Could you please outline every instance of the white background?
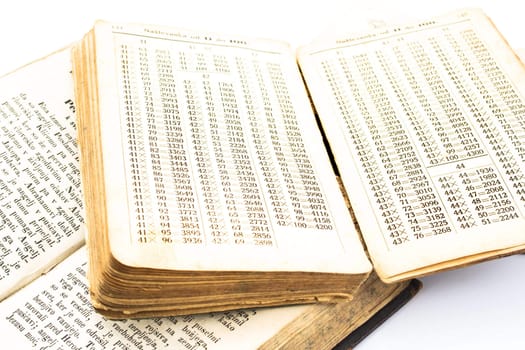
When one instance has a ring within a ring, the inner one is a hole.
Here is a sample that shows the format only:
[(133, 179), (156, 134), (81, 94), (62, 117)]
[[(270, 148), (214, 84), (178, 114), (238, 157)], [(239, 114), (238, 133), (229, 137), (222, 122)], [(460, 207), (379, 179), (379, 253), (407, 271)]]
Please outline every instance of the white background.
[[(120, 1), (100, 0), (80, 1), (74, 0), (64, 1), (52, 0), (42, 1), (15, 0), (3, 2), (0, 12), (0, 76), (77, 40), (90, 29), (96, 19), (119, 21), (164, 24), (173, 26), (279, 39), (298, 46), (335, 30), (344, 31), (362, 30), (372, 23), (385, 22), (389, 23), (441, 14), (462, 7), (480, 7), (488, 14), (513, 47), (525, 47), (525, 7), (520, 0), (478, 1), (456, 0), (428, 1), (331, 0), (307, 1), (266, 0), (260, 1), (202, 1), (198, 0), (176, 1)], [(424, 288), (413, 300), (358, 346), (357, 350), (380, 349), (525, 349), (525, 254), (423, 278)]]

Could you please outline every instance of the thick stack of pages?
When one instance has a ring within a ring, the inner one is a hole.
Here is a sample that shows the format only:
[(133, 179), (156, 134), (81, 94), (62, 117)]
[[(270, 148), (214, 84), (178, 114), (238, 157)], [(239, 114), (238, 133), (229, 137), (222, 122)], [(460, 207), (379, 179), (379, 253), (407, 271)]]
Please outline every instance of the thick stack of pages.
[(251, 307), (351, 299), (352, 295), (370, 273), (371, 268), (341, 193), (292, 53), (287, 46), (279, 42), (233, 38), (147, 26), (124, 26), (99, 23), (75, 49), (73, 55), (81, 165), (87, 218), (91, 292), (95, 308), (112, 317), (184, 314)]

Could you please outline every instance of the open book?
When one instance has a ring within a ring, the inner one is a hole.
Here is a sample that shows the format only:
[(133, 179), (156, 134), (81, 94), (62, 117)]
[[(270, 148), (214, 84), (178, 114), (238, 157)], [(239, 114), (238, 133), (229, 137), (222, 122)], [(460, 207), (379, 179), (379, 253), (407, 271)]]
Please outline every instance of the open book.
[(136, 320), (109, 320), (95, 312), (90, 303), (86, 277), (87, 253), (84, 244), (84, 217), (81, 197), (70, 57), (71, 49), (67, 48), (0, 78), (0, 173), (0, 329), (3, 347), (22, 349), (42, 348), (57, 349), (103, 349), (116, 348), (139, 349), (180, 348), (206, 349), (301, 348), (329, 349), (340, 342), (354, 344), (406, 302), (420, 288), (417, 281), (386, 286), (373, 275), (365, 282), (352, 301), (334, 304), (315, 304), (275, 308), (235, 310), (221, 313)]
[[(490, 21), (480, 10), (463, 10), (440, 18), (361, 34), (320, 40), (294, 52), (285, 43), (154, 26), (99, 23), (76, 47), (72, 58), (78, 107), (80, 148), (88, 233), (92, 295), (95, 307), (112, 316), (175, 313), (327, 300), (351, 296), (371, 271), (361, 237), (375, 269), (384, 282), (398, 281), (520, 251), (525, 247), (524, 115), (525, 72), (523, 66)], [(356, 230), (343, 197), (349, 198), (361, 231)], [(340, 191), (337, 179), (339, 174), (346, 190)]]

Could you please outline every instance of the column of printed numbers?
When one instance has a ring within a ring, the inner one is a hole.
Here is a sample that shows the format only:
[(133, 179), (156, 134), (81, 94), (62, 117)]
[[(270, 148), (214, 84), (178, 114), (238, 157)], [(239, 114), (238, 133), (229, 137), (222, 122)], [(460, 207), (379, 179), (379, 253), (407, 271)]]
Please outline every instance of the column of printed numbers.
[[(209, 135), (209, 145), (200, 145), (206, 153), (206, 157), (212, 157), (217, 170), (215, 172), (213, 168), (205, 169), (199, 169), (199, 175), (202, 192), (202, 200), (209, 232), (206, 234), (210, 236), (208, 241), (214, 244), (223, 244), (231, 241), (231, 236), (227, 227), (224, 216), (226, 214), (223, 200), (224, 196), (220, 193), (221, 189), (219, 177), (226, 169), (226, 162), (224, 158), (223, 146), (219, 135), (220, 131), (217, 118), (217, 108), (211, 79), (208, 74), (203, 75), (202, 86), (202, 93), (204, 100), (205, 129)], [(211, 164), (212, 160), (208, 159), (207, 163)]]
[(151, 193), (148, 184), (148, 174), (145, 164), (146, 155), (144, 141), (144, 130), (140, 116), (141, 114), (140, 101), (136, 78), (136, 59), (134, 49), (123, 43), (120, 47), (120, 78), (123, 104), (122, 106), (125, 117), (125, 129), (126, 141), (125, 148), (128, 152), (127, 163), (127, 170), (131, 175), (131, 192), (133, 197), (132, 202), (135, 214), (133, 222), (136, 229), (136, 237), (132, 238), (138, 242), (145, 243), (155, 239), (148, 234), (152, 224), (150, 213), (147, 209), (151, 204)]
[[(274, 160), (273, 146), (272, 143), (277, 140), (277, 136), (273, 135), (276, 131), (277, 127), (269, 92), (267, 88), (259, 62), (254, 57), (251, 62), (251, 68), (253, 72), (254, 79), (254, 83), (257, 87), (259, 98), (264, 116), (264, 120), (254, 115), (250, 119), (250, 124), (251, 130), (257, 130), (256, 140), (260, 140), (255, 143), (256, 155), (258, 165), (262, 171), (265, 193), (267, 193), (272, 210), (274, 219), (278, 226), (288, 226), (292, 225), (292, 216), (282, 183), (280, 180), (280, 170)], [(265, 137), (259, 133), (266, 131), (269, 137)]]
[(264, 208), (260, 202), (250, 200), (250, 195), (260, 193), (247, 144), (247, 136), (239, 112), (239, 108), (233, 84), (228, 82), (219, 82), (219, 88), (223, 110), (223, 118), (225, 130), (224, 140), (229, 150), (227, 162), (228, 162), (229, 185), (232, 190), (231, 194), (227, 198), (227, 208), (230, 213), (230, 219), (234, 236), (240, 236), (240, 233), (249, 233), (250, 237), (245, 237), (245, 241), (249, 238), (254, 245), (273, 245), (269, 231), (269, 225)]
[(157, 109), (157, 102), (154, 98), (154, 91), (155, 87), (152, 83), (152, 77), (155, 73), (149, 71), (154, 69), (151, 65), (153, 61), (149, 58), (149, 49), (144, 46), (139, 46), (138, 49), (140, 83), (142, 87), (141, 91), (142, 95), (143, 111), (147, 127), (146, 129), (147, 133), (144, 137), (144, 142), (149, 155), (149, 163), (146, 157), (145, 165), (150, 169), (151, 176), (149, 185), (152, 193), (154, 193), (154, 199), (151, 204), (146, 210), (150, 213), (152, 223), (149, 229), (153, 232), (156, 232), (169, 223), (169, 219), (167, 211), (166, 190), (166, 186), (163, 174), (163, 167), (159, 145), (159, 132), (157, 124), (159, 121), (159, 117)]
[[(445, 162), (452, 162), (468, 158), (471, 151), (480, 154), (484, 154), (479, 148), (479, 143), (472, 131), (472, 128), (463, 115), (457, 101), (452, 94), (447, 83), (443, 78), (427, 52), (432, 48), (427, 48), (418, 42), (410, 42), (408, 45), (409, 51), (428, 87), (427, 93), (431, 94), (435, 102), (434, 108), (437, 113), (435, 118), (432, 119), (432, 124), (440, 140), (444, 150)], [(474, 145), (472, 150), (465, 150), (461, 142), (463, 140), (467, 142), (467, 146)], [(434, 46), (438, 45), (434, 42)]]
[[(186, 143), (188, 155), (192, 162), (190, 169), (184, 169), (176, 174), (177, 180), (187, 183), (202, 180), (194, 178), (202, 173), (206, 174), (206, 168), (209, 167), (209, 154), (203, 150), (203, 131), (202, 113), (199, 96), (194, 81), (189, 79), (182, 79), (182, 84), (184, 93), (185, 115), (184, 125), (186, 128)], [(177, 203), (178, 211), (182, 225), (182, 242), (188, 244), (200, 244), (204, 243), (200, 214), (198, 190), (189, 190), (178, 191)]]
[(278, 127), (275, 134), (276, 138), (271, 140), (278, 157), (281, 170), (293, 209), (294, 219), (294, 226), (302, 228), (333, 229), (333, 224), (326, 206), (326, 200), (322, 192), (312, 165), (306, 152), (306, 148), (302, 138), (297, 118), (283, 74), (280, 65), (275, 63), (268, 63), (267, 67), (279, 108), (281, 117), (276, 122)]
[[(424, 91), (422, 86), (414, 74), (413, 67), (416, 65), (411, 62), (409, 63), (405, 54), (405, 48), (400, 46), (396, 46), (391, 49), (404, 80), (407, 84), (407, 88), (415, 98), (414, 103), (409, 97), (407, 102), (402, 102), (403, 109), (411, 124), (414, 130), (415, 140), (420, 145), (419, 149), (424, 153), (424, 161), (427, 166), (436, 165), (445, 162), (444, 150), (441, 142), (437, 141), (438, 137), (433, 129), (439, 121), (439, 117), (429, 98), (428, 94)], [(411, 108), (417, 101), (420, 109), (423, 113), (419, 113), (415, 110)]]
[[(410, 222), (410, 227), (415, 238), (419, 239), (429, 236), (452, 232), (445, 209), (440, 202), (438, 193), (430, 176), (423, 165), (418, 150), (415, 146), (411, 136), (408, 132), (401, 138), (401, 132), (397, 131), (394, 140), (403, 140), (394, 142), (398, 149), (397, 156), (392, 157), (393, 162), (401, 164), (406, 175), (397, 184), (393, 183), (395, 192), (407, 192), (415, 198), (411, 204), (403, 205), (403, 209)], [(419, 118), (415, 118), (414, 106), (409, 100), (408, 91), (402, 83), (403, 79), (398, 73), (393, 63), (394, 55), (391, 60), (389, 55), (381, 50), (377, 50), (375, 54), (378, 64), (378, 74), (389, 83), (384, 85), (389, 88), (395, 101), (403, 106), (405, 111), (410, 111), (407, 116), (414, 118), (407, 121), (412, 124), (420, 122)], [(391, 118), (397, 115), (387, 99), (383, 99), (379, 105), (382, 112), (392, 124)], [(399, 122), (399, 129), (403, 127)], [(402, 121), (401, 117), (395, 119)]]
[(176, 186), (184, 186), (188, 184), (174, 184), (174, 175), (183, 169), (187, 168), (184, 152), (174, 155), (174, 151), (180, 152), (180, 147), (183, 141), (180, 125), (180, 117), (178, 113), (178, 105), (171, 56), (168, 50), (155, 50), (155, 57), (156, 73), (159, 83), (160, 101), (158, 101), (158, 111), (159, 117), (155, 118), (156, 122), (149, 131), (151, 133), (150, 137), (157, 141), (160, 164), (152, 164), (153, 179), (160, 179), (160, 183), (156, 187), (158, 203), (160, 238), (162, 242), (167, 243), (178, 241), (177, 233), (180, 229), (180, 224), (176, 223), (177, 212), (171, 203), (176, 202)]
[[(272, 172), (273, 164), (268, 161), (268, 146), (264, 134), (263, 119), (257, 116), (256, 111), (260, 106), (260, 102), (257, 98), (256, 85), (257, 80), (253, 75), (253, 67), (248, 66), (250, 60), (240, 56), (235, 58), (235, 66), (239, 79), (244, 108), (247, 115), (247, 131), (245, 135), (250, 141), (252, 148), (253, 165), (259, 163), (263, 175), (253, 170), (245, 173), (257, 180), (263, 186), (272, 186), (275, 181), (275, 171)], [(258, 187), (256, 191), (251, 191), (243, 194), (244, 203), (258, 209), (253, 214), (253, 223), (259, 232), (256, 236), (260, 245), (271, 245), (275, 244), (275, 238), (271, 234), (271, 228), (272, 224), (264, 196), (263, 191), (273, 192), (275, 188), (263, 189)], [(251, 60), (257, 62), (255, 53)], [(276, 195), (273, 193), (269, 193), (270, 197)], [(264, 89), (263, 85), (260, 89)]]

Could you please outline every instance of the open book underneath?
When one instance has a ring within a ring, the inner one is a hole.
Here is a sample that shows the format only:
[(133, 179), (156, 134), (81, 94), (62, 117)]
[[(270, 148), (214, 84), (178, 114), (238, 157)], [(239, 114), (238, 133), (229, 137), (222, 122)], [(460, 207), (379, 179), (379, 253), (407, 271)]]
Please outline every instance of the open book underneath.
[[(361, 237), (375, 269), (383, 281), (396, 281), (524, 250), (525, 238), (525, 183), (523, 179), (525, 130), (525, 69), (486, 16), (477, 10), (465, 10), (427, 21), (350, 36), (324, 39), (293, 52), (286, 43), (190, 31), (157, 26), (100, 23), (73, 49), (73, 59), (81, 165), (87, 218), (91, 292), (95, 307), (112, 317), (183, 313), (350, 298), (372, 269), (362, 244)], [(343, 197), (348, 196), (360, 229), (356, 228)], [(336, 177), (340, 176), (345, 190), (341, 191)]]

